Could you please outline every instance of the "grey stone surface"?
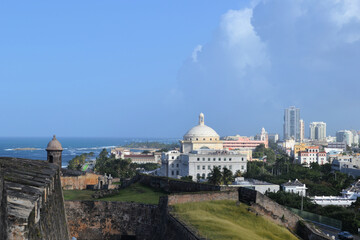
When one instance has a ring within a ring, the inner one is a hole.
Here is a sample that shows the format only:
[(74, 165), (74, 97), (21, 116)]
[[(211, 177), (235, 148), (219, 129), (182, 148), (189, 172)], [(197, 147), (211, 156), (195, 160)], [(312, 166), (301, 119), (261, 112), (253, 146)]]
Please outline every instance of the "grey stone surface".
[(51, 164), (45, 161), (23, 159), (11, 158), (0, 158), (0, 221), (2, 223), (0, 227), (0, 239), (69, 239), (68, 231), (65, 213), (63, 196), (61, 187), (59, 167), (55, 164)]

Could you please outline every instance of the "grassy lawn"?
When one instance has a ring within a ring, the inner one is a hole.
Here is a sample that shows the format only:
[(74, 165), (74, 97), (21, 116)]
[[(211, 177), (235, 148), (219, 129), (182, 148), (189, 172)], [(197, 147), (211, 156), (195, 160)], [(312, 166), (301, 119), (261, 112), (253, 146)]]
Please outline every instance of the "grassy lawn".
[(94, 192), (95, 191), (89, 190), (63, 190), (64, 199), (67, 200), (93, 200), (91, 196)]
[[(113, 196), (97, 199), (97, 201), (119, 201), (128, 202), (132, 201), (136, 202), (152, 204), (158, 204), (159, 197), (167, 194), (157, 191), (153, 189), (138, 183), (135, 183), (127, 188), (120, 190), (119, 194)], [(64, 190), (64, 196), (65, 200), (96, 200), (90, 196), (95, 192), (90, 190)]]
[(174, 204), (174, 213), (182, 220), (193, 227), (199, 232), (201, 236), (214, 240), (225, 239), (233, 239), (254, 240), (258, 239), (261, 240), (265, 239), (282, 240), (282, 239), (293, 240), (298, 239), (285, 228), (269, 221), (261, 216), (257, 216), (253, 213), (247, 211), (248, 206), (244, 204), (237, 206), (235, 201), (225, 200), (221, 201), (213, 201), (194, 203)]

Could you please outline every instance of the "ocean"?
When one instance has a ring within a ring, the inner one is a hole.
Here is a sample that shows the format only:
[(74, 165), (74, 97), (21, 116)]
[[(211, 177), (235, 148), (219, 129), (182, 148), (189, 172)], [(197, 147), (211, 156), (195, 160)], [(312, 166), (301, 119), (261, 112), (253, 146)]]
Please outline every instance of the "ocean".
[[(132, 142), (152, 142), (173, 143), (178, 141), (178, 139), (172, 138), (91, 138), (57, 137), (63, 147), (62, 162), (63, 167), (66, 167), (69, 161), (77, 155), (84, 153), (94, 152), (96, 157), (105, 147), (110, 153), (110, 149), (118, 146), (125, 145)], [(46, 148), (49, 141), (51, 141), (52, 137), (40, 137), (26, 138), (12, 137), (14, 138), (6, 137), (0, 137), (0, 157), (11, 157), (32, 159), (41, 160), (46, 160), (47, 158)], [(18, 150), (24, 148), (30, 148), (34, 150)]]

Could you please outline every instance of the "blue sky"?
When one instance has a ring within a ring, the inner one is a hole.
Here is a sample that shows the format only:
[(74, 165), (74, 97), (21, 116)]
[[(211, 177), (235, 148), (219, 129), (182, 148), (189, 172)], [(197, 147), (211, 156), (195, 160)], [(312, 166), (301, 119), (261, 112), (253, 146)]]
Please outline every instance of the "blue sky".
[(282, 133), (283, 109), (291, 105), (299, 107), (306, 126), (312, 121), (326, 121), (329, 134), (341, 129), (359, 129), (359, 110), (360, 10), (360, 1), (311, 1), (301, 0), (287, 1), (275, 0), (253, 1), (205, 1), (66, 1), (56, 2), (42, 1), (2, 1), (0, 7), (0, 136), (50, 136), (54, 133), (60, 136), (159, 137), (180, 137), (191, 127), (197, 123), (198, 114), (204, 111), (206, 124), (212, 127), (221, 135), (254, 135), (264, 126), (269, 132)]

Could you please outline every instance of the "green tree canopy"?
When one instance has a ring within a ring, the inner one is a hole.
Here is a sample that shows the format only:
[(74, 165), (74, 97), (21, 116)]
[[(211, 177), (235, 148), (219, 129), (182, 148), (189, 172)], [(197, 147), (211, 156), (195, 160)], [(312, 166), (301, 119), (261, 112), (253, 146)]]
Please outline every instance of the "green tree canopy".
[(80, 155), (75, 156), (72, 160), (69, 161), (68, 166), (67, 168), (73, 170), (81, 170), (82, 167), (85, 163), (88, 160), (95, 155), (93, 154), (95, 153), (91, 152), (89, 153), (84, 153)]
[(222, 178), (222, 182), (226, 185), (227, 185), (233, 182), (234, 178), (233, 180), (233, 175), (231, 170), (230, 170), (225, 167), (224, 169), (223, 167)]
[(220, 167), (214, 167), (211, 171), (208, 178), (208, 182), (215, 185), (220, 185), (222, 180), (222, 174), (219, 168)]

